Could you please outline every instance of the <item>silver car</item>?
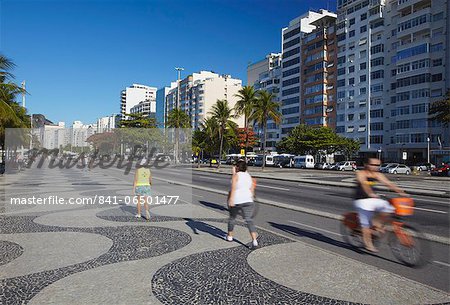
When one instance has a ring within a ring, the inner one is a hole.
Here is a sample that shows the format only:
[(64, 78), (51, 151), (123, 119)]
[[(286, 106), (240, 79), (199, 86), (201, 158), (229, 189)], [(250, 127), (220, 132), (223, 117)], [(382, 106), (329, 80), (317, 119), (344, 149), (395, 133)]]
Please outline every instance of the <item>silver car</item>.
[(392, 165), (387, 167), (387, 172), (393, 174), (404, 174), (408, 175), (411, 173), (411, 169), (407, 166), (403, 164), (394, 164)]
[(398, 165), (398, 163), (384, 163), (380, 165), (379, 170), (381, 172), (388, 173), (388, 167), (395, 165)]

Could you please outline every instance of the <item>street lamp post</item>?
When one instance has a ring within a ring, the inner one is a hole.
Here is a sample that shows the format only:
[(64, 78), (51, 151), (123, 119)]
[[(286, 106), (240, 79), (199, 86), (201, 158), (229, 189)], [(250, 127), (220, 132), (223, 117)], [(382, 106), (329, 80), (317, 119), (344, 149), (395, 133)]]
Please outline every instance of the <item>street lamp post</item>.
[(178, 73), (177, 78), (177, 101), (176, 108), (179, 108), (180, 106), (180, 92), (181, 88), (180, 84), (181, 76), (181, 71), (182, 71), (185, 69), (180, 67), (175, 67)]
[(382, 153), (382, 149), (380, 145), (380, 148), (377, 150), (378, 154), (378, 159), (381, 160)]
[(427, 137), (427, 163), (430, 163), (430, 139), (431, 138)]

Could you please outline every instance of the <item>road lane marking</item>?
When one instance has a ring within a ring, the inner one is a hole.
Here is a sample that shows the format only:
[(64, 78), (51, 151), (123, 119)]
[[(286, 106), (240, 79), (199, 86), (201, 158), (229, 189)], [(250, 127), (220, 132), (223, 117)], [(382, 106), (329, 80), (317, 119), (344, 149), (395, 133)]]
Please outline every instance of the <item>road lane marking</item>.
[(321, 231), (338, 236), (342, 237), (344, 235), (330, 231), (323, 229), (312, 226), (311, 226), (294, 221), (290, 221), (288, 222), (294, 223), (298, 225), (310, 228), (316, 230)]
[(422, 208), (414, 207), (414, 209), (419, 210), (430, 212), (438, 213), (443, 214), (448, 214), (448, 212), (437, 210), (428, 209)]
[(450, 267), (450, 264), (438, 261), (434, 261), (432, 262), (438, 264), (448, 267)]
[(298, 183), (298, 186), (301, 186), (307, 188), (313, 188), (326, 190), (330, 189), (330, 187), (324, 186), (312, 186), (308, 184), (306, 184)]
[(257, 187), (262, 187), (274, 189), (281, 190), (289, 191), (290, 189), (278, 187), (269, 186), (260, 184), (257, 184)]
[(196, 177), (212, 180), (222, 180), (224, 179), (215, 178), (207, 176), (198, 176)]
[(204, 196), (193, 194), (191, 195), (194, 196), (198, 197), (203, 198)]
[[(416, 201), (419, 201), (427, 203), (428, 202), (438, 203), (446, 205), (450, 205), (450, 203), (447, 201), (439, 201), (435, 200), (423, 199), (418, 199), (420, 198), (416, 199)], [(414, 197), (416, 197), (415, 195)]]

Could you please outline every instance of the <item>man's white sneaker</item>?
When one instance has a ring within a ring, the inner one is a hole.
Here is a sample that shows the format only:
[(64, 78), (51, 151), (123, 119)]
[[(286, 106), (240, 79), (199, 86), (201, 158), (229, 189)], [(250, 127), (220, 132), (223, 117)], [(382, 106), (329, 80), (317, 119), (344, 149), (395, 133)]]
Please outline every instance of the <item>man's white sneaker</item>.
[(233, 237), (229, 235), (227, 235), (225, 239), (230, 242), (234, 241), (233, 240)]
[(256, 239), (255, 238), (252, 242), (252, 246), (254, 247), (258, 247), (258, 243)]
[(146, 211), (146, 220), (150, 220), (150, 215), (149, 211)]
[(136, 218), (141, 218), (141, 215), (140, 214), (136, 214), (135, 217)]

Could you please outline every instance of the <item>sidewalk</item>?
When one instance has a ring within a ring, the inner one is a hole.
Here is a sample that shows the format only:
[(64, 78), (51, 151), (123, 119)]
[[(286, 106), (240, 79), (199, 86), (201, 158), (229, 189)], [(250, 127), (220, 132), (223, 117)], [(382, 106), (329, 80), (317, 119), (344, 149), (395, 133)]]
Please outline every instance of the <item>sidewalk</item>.
[[(249, 170), (253, 177), (286, 181), (324, 185), (331, 186), (335, 186), (351, 188), (355, 188), (354, 178), (343, 177), (342, 181), (327, 181), (325, 175), (322, 181), (319, 176), (310, 174), (311, 172), (304, 173), (298, 172), (279, 172), (275, 169), (269, 168), (262, 172), (260, 168), (249, 167)], [(409, 181), (397, 181), (395, 182), (409, 194), (422, 195), (444, 198), (450, 198), (450, 189), (448, 186), (450, 183), (450, 179), (445, 178), (436, 180), (434, 177), (427, 177), (426, 180), (417, 181), (417, 183)], [(221, 169), (206, 167), (192, 169), (195, 171), (204, 172), (210, 172), (220, 174), (231, 175), (231, 168), (229, 167), (219, 168)], [(339, 172), (328, 171), (324, 174), (338, 174)], [(383, 190), (387, 190), (387, 188), (383, 186), (378, 186), (379, 189)], [(436, 186), (437, 181), (442, 182)]]
[[(227, 242), (223, 239), (226, 229), (226, 214), (189, 202), (183, 202), (172, 206), (152, 206), (151, 221), (134, 218), (135, 207), (126, 205), (106, 206), (32, 206), (0, 214), (0, 304), (7, 304), (117, 304), (348, 304), (355, 303), (378, 304), (424, 304), (450, 302), (450, 296), (443, 292), (379, 269), (259, 228), (260, 247), (252, 252), (245, 244), (250, 241), (246, 227), (239, 225), (235, 231), (235, 242)], [(48, 183), (58, 184), (58, 189), (67, 196), (93, 196), (99, 194), (122, 196), (129, 194), (129, 185), (95, 170), (82, 178), (85, 184), (72, 183), (78, 178), (70, 171), (54, 175)], [(33, 193), (34, 186), (41, 180), (37, 177), (22, 177), (21, 185), (7, 191), (11, 194)], [(155, 193), (166, 194), (177, 188), (182, 192), (189, 192), (188, 188), (156, 182), (154, 184)]]

